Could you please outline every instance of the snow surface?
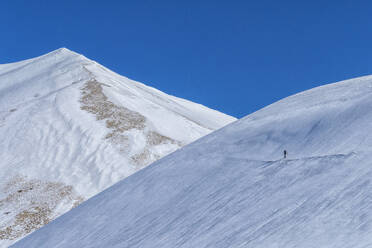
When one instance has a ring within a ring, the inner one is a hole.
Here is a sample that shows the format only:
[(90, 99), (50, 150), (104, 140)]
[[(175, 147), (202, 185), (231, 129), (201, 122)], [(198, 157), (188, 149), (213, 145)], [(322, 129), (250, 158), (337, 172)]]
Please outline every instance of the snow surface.
[(121, 76), (111, 71), (97, 63), (67, 49), (63, 48), (40, 57), (10, 64), (0, 65), (0, 243), (0, 247), (5, 247), (75, 206), (81, 202), (160, 158), (201, 137), (235, 120), (236, 119), (198, 104), (163, 93), (155, 89)]
[[(286, 98), (223, 128), (171, 154), (109, 188), (17, 243), (13, 247), (114, 247), (146, 248), (203, 247), (224, 248), (229, 247), (276, 248), (309, 247), (360, 248), (372, 247), (372, 153), (372, 77), (368, 76), (320, 87)], [(288, 159), (282, 159), (284, 148), (288, 151)]]

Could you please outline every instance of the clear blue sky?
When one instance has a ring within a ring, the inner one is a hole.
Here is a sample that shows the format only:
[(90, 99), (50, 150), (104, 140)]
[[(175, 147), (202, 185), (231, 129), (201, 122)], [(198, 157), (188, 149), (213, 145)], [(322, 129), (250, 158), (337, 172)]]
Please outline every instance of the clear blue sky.
[(61, 47), (66, 47), (84, 55), (123, 75), (155, 87), (165, 92), (197, 102), (237, 117), (244, 116), (286, 96), (323, 84), (364, 75), (372, 74), (372, 1), (267, 1), (263, 0), (251, 1), (192, 1), (139, 1), (102, 1), (2, 0), (0, 4), (0, 63), (12, 62), (38, 56)]

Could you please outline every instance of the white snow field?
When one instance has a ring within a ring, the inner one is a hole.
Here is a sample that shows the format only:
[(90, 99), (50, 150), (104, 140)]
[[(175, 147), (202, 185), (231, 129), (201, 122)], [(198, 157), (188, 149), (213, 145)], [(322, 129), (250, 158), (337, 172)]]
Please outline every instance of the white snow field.
[(83, 56), (63, 48), (40, 57), (16, 63), (0, 65), (0, 230), (0, 247), (7, 247), (18, 239), (38, 228), (85, 200), (158, 159), (199, 138), (235, 120), (234, 118), (191, 102), (165, 94), (157, 90), (119, 75), (88, 59)]
[[(323, 86), (288, 97), (204, 137), (156, 162), (95, 196), (17, 243), (11, 247), (83, 248), (93, 247), (132, 248), (186, 248), (240, 248), (324, 248), (372, 248), (372, 77), (369, 76)], [(288, 151), (288, 159), (282, 159), (284, 148)]]

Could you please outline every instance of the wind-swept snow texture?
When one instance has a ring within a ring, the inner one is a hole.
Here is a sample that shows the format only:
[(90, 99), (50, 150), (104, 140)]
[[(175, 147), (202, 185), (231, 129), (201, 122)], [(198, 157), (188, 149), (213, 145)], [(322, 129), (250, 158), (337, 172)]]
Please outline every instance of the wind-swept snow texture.
[(6, 247), (35, 229), (40, 227), (83, 201), (167, 154), (194, 140), (235, 120), (234, 118), (191, 102), (165, 94), (157, 90), (116, 74), (93, 61), (66, 49), (60, 49), (40, 57), (16, 63), (0, 65), (0, 230), (0, 247)]
[[(363, 77), (317, 88), (286, 98), (221, 129), (179, 150), (109, 188), (17, 243), (14, 247), (40, 247), (69, 248), (73, 247), (152, 248), (156, 247), (169, 248), (182, 247), (197, 248), (293, 248), (317, 248), (321, 247), (346, 248), (372, 248), (372, 77)], [(288, 150), (288, 159), (282, 159), (284, 149)]]

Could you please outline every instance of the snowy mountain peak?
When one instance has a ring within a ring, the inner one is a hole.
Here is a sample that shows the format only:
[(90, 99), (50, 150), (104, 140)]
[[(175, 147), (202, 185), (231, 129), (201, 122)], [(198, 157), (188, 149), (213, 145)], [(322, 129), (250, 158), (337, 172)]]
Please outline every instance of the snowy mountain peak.
[[(371, 164), (372, 130), (372, 77), (363, 77), (305, 91), (277, 102), (202, 138), (114, 185), (17, 243), (14, 247), (121, 247), (142, 248), (163, 247), (197, 248), (216, 247), (293, 248), (297, 247), (310, 248), (357, 248), (372, 247), (372, 168)], [(283, 150), (288, 150), (287, 159), (283, 158)]]
[(69, 54), (71, 53), (76, 54), (76, 53), (64, 47), (60, 47), (62, 48), (56, 49), (57, 50), (50, 52), (53, 53), (65, 53)]
[(77, 53), (64, 47), (63, 47), (41, 56), (56, 55), (61, 55), (68, 56), (81, 55)]
[(67, 49), (62, 48), (39, 57), (15, 63), (0, 65), (0, 170), (5, 173), (0, 174), (0, 246), (6, 246), (57, 217), (88, 198), (162, 157), (199, 138), (235, 120), (234, 118), (198, 104), (166, 94), (157, 90), (119, 75), (91, 60)]

